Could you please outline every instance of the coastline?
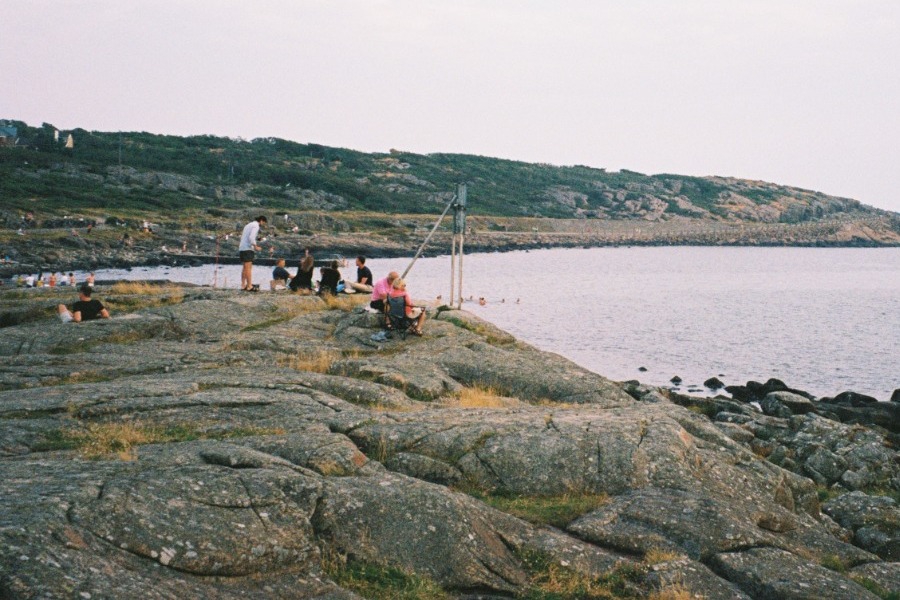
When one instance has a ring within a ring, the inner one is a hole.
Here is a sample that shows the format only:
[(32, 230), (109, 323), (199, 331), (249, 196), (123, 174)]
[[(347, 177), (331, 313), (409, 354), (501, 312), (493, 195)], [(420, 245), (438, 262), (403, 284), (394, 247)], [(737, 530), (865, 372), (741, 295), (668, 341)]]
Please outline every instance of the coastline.
[[(667, 246), (766, 247), (824, 247), (851, 248), (900, 247), (900, 235), (887, 217), (845, 218), (798, 224), (770, 223), (671, 221), (601, 221), (554, 219), (518, 219), (476, 216), (470, 218), (470, 231), (466, 238), (466, 253), (503, 252), (549, 248), (654, 247)], [(217, 259), (225, 265), (237, 261), (237, 241), (224, 223), (209, 224), (206, 231), (181, 229), (170, 225), (157, 227), (152, 233), (130, 231), (127, 227), (98, 223), (89, 230), (66, 227), (24, 230), (22, 236), (10, 231), (3, 237), (3, 254), (14, 263), (0, 263), (0, 279), (27, 272), (85, 270), (147, 266), (198, 264)], [(375, 258), (390, 258), (413, 254), (425, 236), (424, 229), (431, 226), (432, 215), (408, 216), (407, 231), (386, 234), (373, 231), (347, 231), (352, 227), (339, 221), (319, 233), (294, 233), (275, 220), (263, 236), (265, 240), (257, 264), (265, 265), (279, 257), (296, 260), (308, 247), (320, 254), (338, 254), (351, 257), (360, 254)], [(442, 254), (450, 247), (450, 232), (438, 230), (428, 248), (431, 255)]]

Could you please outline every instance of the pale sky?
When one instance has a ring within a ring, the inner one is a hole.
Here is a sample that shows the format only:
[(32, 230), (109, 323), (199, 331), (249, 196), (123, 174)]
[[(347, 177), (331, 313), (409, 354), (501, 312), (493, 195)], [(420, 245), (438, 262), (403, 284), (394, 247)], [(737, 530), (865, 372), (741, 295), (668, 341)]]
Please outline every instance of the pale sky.
[(561, 165), (577, 164), (642, 172), (734, 176), (808, 188), (900, 212), (900, 0), (261, 0), (0, 0), (0, 117), (92, 130), (282, 138), (367, 151), (457, 152)]

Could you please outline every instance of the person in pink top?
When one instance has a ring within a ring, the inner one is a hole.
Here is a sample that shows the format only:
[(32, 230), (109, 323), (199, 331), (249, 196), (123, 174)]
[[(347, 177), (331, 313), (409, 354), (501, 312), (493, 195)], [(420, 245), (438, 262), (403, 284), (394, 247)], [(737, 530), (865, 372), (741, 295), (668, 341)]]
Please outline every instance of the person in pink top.
[(399, 276), (398, 272), (392, 271), (384, 278), (375, 282), (373, 288), (370, 305), (370, 307), (380, 312), (384, 312), (385, 306), (385, 301), (393, 283)]
[(407, 317), (416, 321), (415, 327), (411, 330), (415, 335), (422, 336), (423, 332), (422, 326), (423, 326), (426, 316), (424, 308), (420, 307), (414, 305), (411, 297), (406, 290), (406, 282), (402, 279), (398, 278), (393, 281), (391, 290), (387, 293), (390, 298), (396, 298), (401, 297), (405, 298), (405, 311)]

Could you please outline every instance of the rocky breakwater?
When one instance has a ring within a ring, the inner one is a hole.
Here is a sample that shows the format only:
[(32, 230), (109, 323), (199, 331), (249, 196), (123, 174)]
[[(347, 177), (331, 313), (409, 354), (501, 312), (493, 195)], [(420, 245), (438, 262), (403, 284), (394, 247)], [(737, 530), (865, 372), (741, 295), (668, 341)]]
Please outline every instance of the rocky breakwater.
[[(425, 336), (372, 342), (379, 320), (348, 299), (330, 302), (287, 294), (163, 288), (133, 294), (96, 292), (113, 308), (114, 318), (75, 325), (58, 323), (47, 298), (8, 292), (0, 297), (5, 326), (0, 342), (0, 598), (245, 598), (590, 598), (623, 597), (788, 598), (886, 598), (900, 588), (900, 567), (887, 525), (898, 509), (893, 499), (866, 487), (835, 497), (815, 479), (761, 451), (756, 440), (802, 438), (823, 445), (822, 427), (846, 426), (805, 415), (797, 422), (733, 410), (727, 414), (750, 416), (744, 423), (698, 413), (647, 389), (629, 391), (556, 355), (540, 352), (465, 312), (431, 308)], [(877, 429), (849, 426), (871, 449), (875, 484), (897, 495), (897, 455)]]

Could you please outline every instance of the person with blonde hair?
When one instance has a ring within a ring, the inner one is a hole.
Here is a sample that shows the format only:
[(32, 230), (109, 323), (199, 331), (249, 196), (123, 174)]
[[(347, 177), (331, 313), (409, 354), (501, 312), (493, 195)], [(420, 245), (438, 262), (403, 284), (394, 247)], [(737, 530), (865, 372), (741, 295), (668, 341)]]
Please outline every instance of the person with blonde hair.
[(411, 332), (419, 336), (423, 336), (423, 326), (425, 321), (426, 315), (424, 308), (419, 306), (414, 305), (411, 297), (406, 289), (406, 283), (403, 279), (398, 277), (394, 280), (388, 293), (388, 298), (404, 298), (406, 317), (415, 321), (415, 325)]
[(292, 291), (304, 294), (311, 294), (313, 285), (312, 280), (315, 262), (313, 255), (306, 249), (306, 254), (299, 264), (297, 272), (294, 278), (292, 278), (289, 286)]
[(391, 271), (386, 277), (375, 282), (373, 287), (370, 307), (375, 310), (380, 312), (384, 312), (386, 299), (394, 281), (399, 278), (399, 274), (395, 271)]

